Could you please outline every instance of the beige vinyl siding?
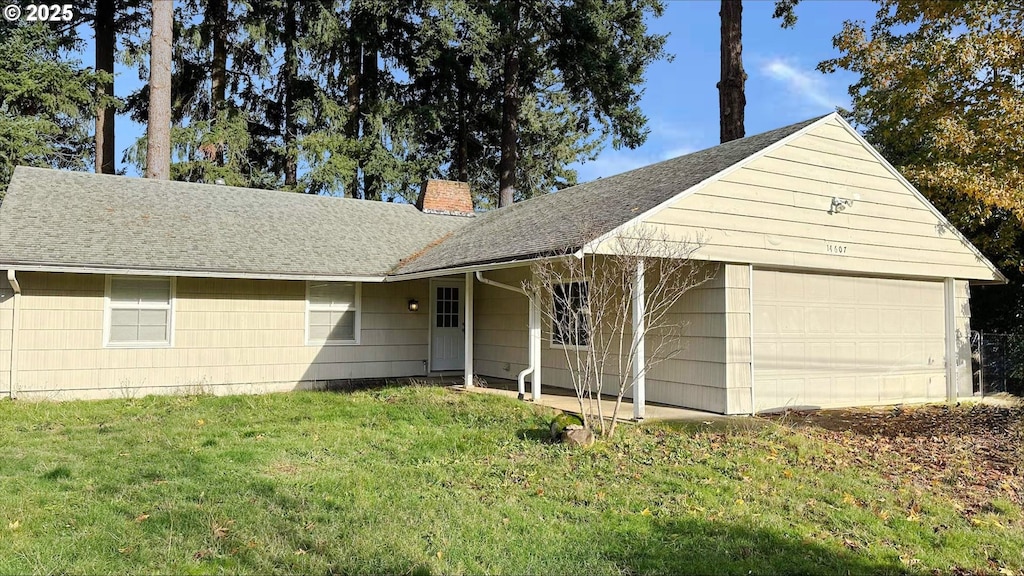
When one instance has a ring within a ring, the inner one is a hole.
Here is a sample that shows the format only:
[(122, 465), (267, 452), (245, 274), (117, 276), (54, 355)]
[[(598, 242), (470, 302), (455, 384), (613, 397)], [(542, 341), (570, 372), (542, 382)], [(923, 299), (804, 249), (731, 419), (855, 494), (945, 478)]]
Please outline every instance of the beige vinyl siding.
[[(719, 412), (726, 412), (726, 380), (730, 369), (726, 335), (728, 322), (735, 322), (742, 314), (731, 315), (726, 313), (726, 273), (720, 269), (715, 278), (687, 293), (671, 313), (672, 321), (685, 326), (684, 336), (672, 350), (662, 350), (667, 359), (656, 364), (647, 375), (647, 398), (648, 402), (669, 404)], [(474, 304), (476, 315), (474, 341), (475, 368), (479, 375), (513, 379), (527, 364), (528, 304), (526, 296), (478, 283)], [(573, 385), (564, 350), (561, 346), (551, 346), (551, 324), (549, 318), (542, 321), (542, 385), (571, 389)], [(530, 275), (527, 267), (485, 272), (486, 278), (517, 286)], [(607, 377), (616, 378), (618, 363), (613, 357), (606, 365)], [(653, 353), (655, 336), (651, 334), (648, 346), (649, 355)], [(739, 328), (749, 335), (749, 328), (741, 321)], [(739, 287), (740, 297), (749, 298), (745, 289)], [(734, 350), (734, 358), (742, 358), (742, 350)], [(743, 365), (742, 373), (749, 374), (749, 363)], [(605, 392), (614, 392), (610, 386)]]
[(970, 342), (970, 333), (971, 329), (970, 320), (971, 316), (970, 307), (970, 289), (969, 282), (964, 280), (956, 280), (955, 285), (955, 317), (957, 345), (957, 396), (961, 398), (971, 398), (973, 394), (973, 377), (972, 358)]
[[(527, 367), (529, 358), (528, 350), (529, 302), (525, 295), (476, 281), (474, 288), (474, 370), (477, 375), (508, 379), (516, 379), (519, 372)], [(530, 276), (529, 267), (520, 267), (488, 271), (483, 273), (484, 278), (519, 288)]]
[(943, 282), (834, 275), (755, 269), (753, 278), (755, 403), (758, 411), (775, 411), (788, 408), (823, 408), (942, 400), (946, 393), (945, 346), (945, 292)]
[[(694, 256), (710, 260), (772, 266), (934, 278), (948, 277), (993, 280), (993, 272), (938, 216), (836, 121), (830, 121), (753, 161), (645, 219), (647, 223), (678, 239), (701, 240), (701, 247)], [(833, 197), (855, 200), (853, 205), (838, 213), (828, 214)]]
[(10, 393), (10, 367), (13, 321), (13, 290), (7, 280), (7, 270), (0, 270), (0, 398), (8, 397)]
[(412, 298), (427, 302), (427, 281), (362, 285), (362, 328), (359, 346), (305, 345), (305, 282), (289, 281), (177, 278), (173, 347), (132, 349), (102, 347), (104, 275), (23, 273), (18, 276), (23, 288), (19, 365), (19, 396), (62, 399), (198, 391), (217, 393), (247, 393), (308, 387), (312, 381), (354, 378), (412, 376), (424, 373), (423, 363), (427, 356), (427, 312), (408, 312), (407, 301)]
[(751, 303), (751, 286), (750, 265), (722, 264), (725, 274), (727, 303), (726, 310), (726, 348), (727, 382), (726, 408), (724, 412), (728, 414), (749, 414), (751, 410), (751, 370), (752, 352), (751, 329), (752, 316)]

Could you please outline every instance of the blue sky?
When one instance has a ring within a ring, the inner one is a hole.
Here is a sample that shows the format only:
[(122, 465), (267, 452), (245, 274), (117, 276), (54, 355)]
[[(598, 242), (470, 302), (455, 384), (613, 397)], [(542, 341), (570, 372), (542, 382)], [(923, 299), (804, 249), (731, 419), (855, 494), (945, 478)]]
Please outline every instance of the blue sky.
[[(826, 113), (848, 104), (847, 87), (856, 77), (847, 73), (824, 75), (815, 70), (816, 63), (836, 55), (831, 40), (846, 20), (873, 21), (877, 5), (870, 1), (854, 0), (805, 0), (797, 6), (798, 23), (794, 29), (783, 29), (772, 17), (774, 0), (745, 0), (743, 17), (744, 63), (748, 76), (747, 84), (746, 133), (750, 135)], [(580, 181), (588, 181), (718, 144), (718, 94), (715, 86), (719, 78), (719, 2), (715, 0), (668, 1), (664, 16), (651, 22), (651, 31), (670, 34), (666, 50), (676, 56), (673, 62), (658, 62), (648, 70), (646, 89), (641, 106), (648, 118), (651, 131), (647, 143), (636, 150), (605, 148), (596, 160), (577, 166)], [(116, 126), (117, 168), (137, 176), (134, 169), (121, 162), (123, 151), (143, 133), (144, 127), (120, 116)], [(140, 85), (136, 70), (118, 67), (115, 88), (118, 96), (124, 97)], [(91, 66), (93, 49), (90, 44), (83, 51), (83, 62)]]
[[(847, 87), (857, 79), (850, 73), (822, 74), (814, 69), (819, 62), (839, 54), (832, 46), (832, 38), (847, 20), (873, 22), (877, 4), (865, 1), (845, 0), (805, 0), (797, 6), (798, 23), (793, 29), (782, 29), (778, 20), (772, 19), (774, 0), (745, 0), (743, 15), (743, 58), (747, 75), (745, 125), (748, 136), (833, 111), (836, 106), (849, 106)], [(669, 1), (664, 17), (651, 22), (651, 31), (670, 34), (666, 50), (675, 55), (674, 62), (658, 62), (648, 70), (646, 91), (641, 106), (648, 118), (651, 131), (647, 143), (636, 150), (606, 148), (596, 160), (578, 167), (580, 182), (613, 174), (715, 145), (719, 143), (718, 95), (716, 84), (720, 77), (719, 54), (719, 2), (712, 0)]]

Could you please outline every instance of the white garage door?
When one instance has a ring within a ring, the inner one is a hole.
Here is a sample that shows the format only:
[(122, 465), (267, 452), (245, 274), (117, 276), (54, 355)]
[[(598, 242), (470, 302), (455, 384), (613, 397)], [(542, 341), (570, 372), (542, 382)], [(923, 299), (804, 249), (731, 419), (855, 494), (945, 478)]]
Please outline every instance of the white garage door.
[(754, 397), (758, 412), (801, 407), (833, 407), (945, 399), (944, 340), (944, 291), (942, 282), (885, 279), (755, 270), (753, 278), (754, 317)]

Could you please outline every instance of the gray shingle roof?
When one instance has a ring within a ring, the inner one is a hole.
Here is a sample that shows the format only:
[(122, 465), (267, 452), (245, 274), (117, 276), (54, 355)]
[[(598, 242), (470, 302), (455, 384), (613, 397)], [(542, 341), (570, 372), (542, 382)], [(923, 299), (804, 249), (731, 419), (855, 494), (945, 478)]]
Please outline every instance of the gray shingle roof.
[(17, 167), (0, 210), (0, 268), (10, 264), (196, 272), (218, 275), (246, 274), (296, 276), (382, 276), (397, 265), (399, 261), (474, 219), (461, 217), (425, 215), (409, 205), (240, 188)]
[(480, 215), (471, 224), (460, 229), (434, 247), (407, 261), (394, 270), (392, 274), (407, 274), (470, 265), (524, 259), (561, 250), (575, 249), (714, 175), (817, 121), (819, 117), (616, 175), (572, 187)]
[(302, 277), (399, 275), (530, 258), (560, 250), (575, 249), (820, 119), (817, 118), (570, 188), (470, 218), (424, 214), (407, 205), (240, 188), (17, 167), (0, 210), (0, 266), (44, 266), (159, 271), (229, 276), (238, 275)]

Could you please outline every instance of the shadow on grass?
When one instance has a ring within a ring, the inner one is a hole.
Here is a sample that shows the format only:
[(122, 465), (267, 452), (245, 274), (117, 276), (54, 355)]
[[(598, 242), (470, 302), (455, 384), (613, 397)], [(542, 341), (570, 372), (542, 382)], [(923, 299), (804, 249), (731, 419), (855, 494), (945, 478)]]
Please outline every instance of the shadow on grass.
[(521, 429), (516, 432), (516, 437), (521, 440), (533, 441), (538, 443), (549, 444), (553, 443), (551, 435), (550, 429), (546, 427), (538, 427), (536, 428), (527, 428)]
[(390, 378), (348, 379), (317, 381), (319, 389), (327, 392), (338, 393), (348, 393), (396, 388), (421, 387), (447, 387), (461, 382), (461, 378), (427, 377), (421, 378)]
[(798, 534), (726, 523), (688, 519), (657, 520), (650, 532), (640, 536), (626, 532), (617, 534), (612, 549), (606, 552), (606, 557), (614, 562), (622, 574), (914, 574), (894, 556), (888, 559), (868, 556), (857, 550), (825, 545)]

